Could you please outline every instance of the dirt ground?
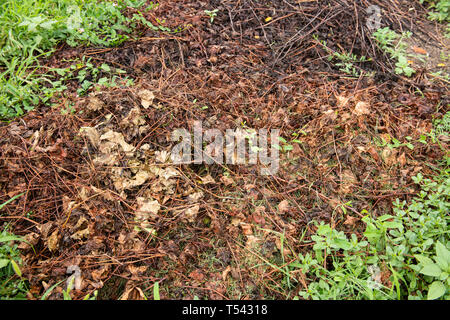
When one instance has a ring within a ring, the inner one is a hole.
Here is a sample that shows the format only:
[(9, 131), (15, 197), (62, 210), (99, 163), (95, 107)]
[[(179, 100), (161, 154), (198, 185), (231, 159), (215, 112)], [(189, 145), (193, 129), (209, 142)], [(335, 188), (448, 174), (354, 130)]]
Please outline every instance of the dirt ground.
[[(149, 20), (164, 19), (168, 27), (186, 26), (181, 33), (163, 34), (143, 29), (140, 37), (115, 48), (69, 47), (63, 44), (45, 64), (54, 67), (68, 67), (76, 58), (89, 57), (97, 64), (104, 62), (123, 69), (135, 80), (135, 86), (104, 89), (78, 98), (75, 84), (59, 99), (57, 108), (42, 107), (0, 127), (0, 204), (19, 194), (25, 193), (5, 207), (0, 223), (9, 223), (11, 232), (27, 237), (36, 253), (25, 243), (21, 245), (25, 263), (23, 270), (36, 297), (54, 284), (67, 278), (68, 266), (78, 266), (82, 273), (82, 284), (73, 296), (80, 299), (97, 289), (101, 299), (139, 299), (159, 281), (162, 299), (290, 299), (306, 286), (301, 274), (294, 274), (296, 284), (289, 286), (283, 285), (283, 275), (276, 267), (294, 260), (297, 253), (311, 250), (304, 242), (315, 230), (314, 221), (324, 221), (345, 232), (359, 235), (364, 226), (361, 220), (363, 209), (374, 216), (391, 212), (393, 199), (407, 199), (417, 191), (411, 179), (418, 171), (427, 172), (444, 151), (437, 144), (416, 142), (432, 128), (432, 119), (445, 113), (449, 100), (447, 82), (430, 78), (427, 72), (437, 66), (418, 66), (418, 72), (411, 78), (395, 75), (389, 61), (375, 46), (365, 25), (365, 0), (358, 4), (350, 1), (161, 1), (159, 8), (146, 14)], [(192, 132), (194, 120), (203, 120), (203, 128), (278, 128), (286, 141), (293, 141), (291, 151), (280, 153), (280, 169), (276, 176), (260, 176), (258, 166), (218, 165), (172, 165), (166, 156), (174, 144), (170, 139), (173, 129), (185, 128)], [(396, 6), (387, 6), (388, 1), (371, 1), (385, 9), (382, 23), (397, 31), (410, 30), (417, 39), (417, 46), (432, 53), (446, 50), (436, 34), (436, 25), (427, 21), (424, 9), (407, 1), (395, 1)], [(349, 77), (327, 59), (327, 53), (317, 39), (326, 40), (329, 47), (373, 58), (357, 66), (365, 72), (375, 72), (375, 76)], [(385, 146), (392, 138), (413, 144), (413, 149), (403, 146), (392, 149)], [(213, 23), (204, 10), (219, 9)], [(56, 289), (49, 299), (62, 298), (61, 290)], [(64, 112), (68, 102), (74, 103), (70, 113)]]

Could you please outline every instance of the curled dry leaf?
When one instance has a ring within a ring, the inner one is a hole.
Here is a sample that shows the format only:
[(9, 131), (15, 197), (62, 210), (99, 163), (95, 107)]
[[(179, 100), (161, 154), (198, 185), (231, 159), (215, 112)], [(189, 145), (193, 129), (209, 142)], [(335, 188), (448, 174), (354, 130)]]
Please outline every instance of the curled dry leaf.
[(202, 183), (205, 185), (210, 184), (214, 184), (216, 183), (214, 179), (211, 177), (212, 176), (208, 174), (207, 176), (203, 177), (202, 178)]
[(284, 200), (279, 203), (278, 208), (280, 214), (283, 214), (289, 211), (290, 205), (289, 207), (289, 202), (286, 200)]
[(98, 147), (100, 144), (100, 136), (97, 129), (96, 129), (92, 127), (81, 127), (79, 132), (82, 136), (87, 138), (94, 147)]
[(145, 183), (152, 175), (147, 171), (145, 170), (139, 170), (133, 178), (129, 179), (123, 178), (119, 178), (114, 181), (114, 187), (119, 191), (127, 190), (141, 185)]
[(354, 111), (355, 114), (358, 115), (366, 115), (370, 114), (369, 104), (367, 102), (359, 101), (356, 105)]
[(101, 109), (105, 106), (105, 103), (103, 101), (96, 97), (91, 97), (93, 98), (90, 98), (87, 106), (88, 110), (93, 111), (97, 111)]
[(136, 149), (134, 147), (125, 142), (125, 140), (122, 134), (111, 130), (109, 130), (101, 136), (100, 137), (100, 141), (105, 140), (109, 141), (116, 145), (120, 145), (124, 152), (132, 152)]
[(196, 221), (195, 220), (198, 214), (200, 207), (199, 205), (196, 205), (184, 210), (183, 215), (188, 221), (192, 223)]
[(358, 183), (357, 179), (351, 170), (347, 169), (343, 170), (340, 179), (341, 179), (341, 183), (339, 191), (342, 193), (347, 194), (352, 192), (353, 188), (354, 185)]
[(149, 90), (145, 89), (139, 91), (138, 95), (141, 99), (141, 105), (146, 109), (153, 105), (153, 103), (155, 96), (153, 92)]
[(56, 251), (59, 247), (59, 243), (60, 237), (58, 230), (55, 230), (50, 236), (47, 240), (47, 246), (51, 252), (52, 252)]
[(154, 219), (158, 217), (158, 213), (160, 209), (160, 205), (158, 201), (156, 200), (147, 199), (142, 197), (139, 197), (136, 199), (139, 207), (138, 208), (135, 213), (136, 217), (136, 221), (137, 220), (141, 222), (147, 221), (150, 218)]

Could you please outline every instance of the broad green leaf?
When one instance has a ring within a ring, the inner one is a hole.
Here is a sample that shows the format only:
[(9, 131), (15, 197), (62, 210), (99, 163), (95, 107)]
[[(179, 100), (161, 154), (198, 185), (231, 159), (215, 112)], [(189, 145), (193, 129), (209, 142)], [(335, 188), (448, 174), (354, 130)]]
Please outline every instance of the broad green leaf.
[(441, 296), (445, 294), (446, 290), (446, 289), (443, 283), (439, 281), (435, 281), (430, 285), (427, 297), (428, 300), (432, 300), (440, 298)]
[(442, 271), (441, 270), (437, 264), (428, 264), (424, 266), (420, 272), (421, 273), (426, 275), (435, 277), (439, 277)]

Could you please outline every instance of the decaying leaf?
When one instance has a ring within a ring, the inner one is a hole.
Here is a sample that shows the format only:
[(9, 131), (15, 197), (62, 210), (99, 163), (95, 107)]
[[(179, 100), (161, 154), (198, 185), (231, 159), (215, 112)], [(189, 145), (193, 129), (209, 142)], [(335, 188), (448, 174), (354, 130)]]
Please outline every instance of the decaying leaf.
[(103, 108), (105, 104), (103, 101), (96, 97), (91, 97), (89, 100), (87, 107), (90, 111), (97, 111)]
[(359, 101), (356, 105), (354, 111), (355, 114), (358, 115), (366, 115), (370, 114), (369, 104), (367, 102)]
[(158, 217), (158, 213), (160, 209), (160, 205), (157, 200), (147, 199), (143, 197), (139, 197), (136, 199), (138, 204), (138, 208), (135, 213), (135, 220), (138, 225), (145, 230), (150, 228), (151, 224), (150, 225), (149, 219), (155, 219)]
[(60, 236), (58, 230), (55, 230), (50, 236), (47, 240), (47, 247), (48, 247), (50, 251), (54, 252), (55, 251), (59, 248), (59, 242)]
[(289, 203), (287, 200), (284, 200), (279, 203), (278, 208), (280, 214), (283, 214), (289, 211), (290, 208)]
[(149, 90), (145, 89), (139, 91), (138, 95), (141, 99), (141, 105), (146, 109), (150, 107), (153, 103), (155, 96), (153, 92)]

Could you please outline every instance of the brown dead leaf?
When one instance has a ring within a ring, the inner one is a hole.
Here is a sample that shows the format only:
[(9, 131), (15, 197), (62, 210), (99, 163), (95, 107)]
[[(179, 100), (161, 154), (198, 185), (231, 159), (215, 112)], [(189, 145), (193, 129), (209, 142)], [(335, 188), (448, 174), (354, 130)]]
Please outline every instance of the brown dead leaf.
[(146, 109), (153, 105), (153, 103), (155, 96), (153, 92), (149, 90), (145, 89), (139, 91), (138, 95), (141, 99), (141, 105)]
[(223, 176), (220, 178), (221, 182), (223, 182), (225, 186), (228, 186), (234, 183), (234, 180), (231, 178), (227, 176)]
[(59, 243), (60, 237), (58, 230), (55, 230), (50, 236), (47, 240), (47, 246), (51, 252), (52, 252), (56, 251), (59, 247)]
[(199, 205), (196, 205), (184, 210), (183, 215), (183, 217), (187, 219), (188, 221), (192, 223), (196, 221), (195, 220), (198, 214), (200, 207)]
[(356, 222), (359, 221), (359, 218), (348, 215), (347, 215), (346, 219), (344, 223), (344, 225), (347, 225), (351, 226), (355, 225)]
[(367, 102), (359, 101), (356, 105), (354, 111), (355, 114), (358, 115), (366, 115), (370, 114), (369, 104)]
[(222, 280), (225, 281), (226, 281), (228, 275), (231, 271), (231, 267), (229, 264), (224, 271), (222, 273)]
[(288, 201), (286, 200), (284, 200), (279, 203), (278, 208), (280, 214), (283, 214), (289, 211), (290, 210), (290, 206)]
[(193, 271), (189, 274), (189, 277), (197, 281), (203, 281), (205, 278), (205, 276), (202, 270), (198, 269), (197, 269)]
[(205, 185), (210, 184), (214, 184), (216, 183), (214, 179), (211, 177), (212, 176), (208, 174), (207, 176), (203, 177), (202, 178), (202, 183)]
[(427, 55), (427, 51), (424, 49), (420, 47), (414, 46), (413, 45), (412, 49), (415, 53), (425, 55)]

